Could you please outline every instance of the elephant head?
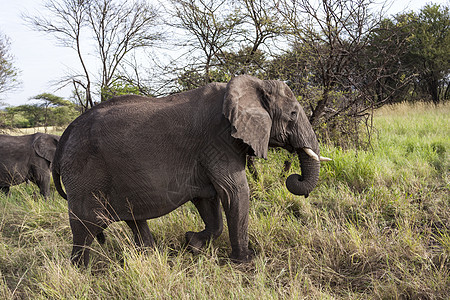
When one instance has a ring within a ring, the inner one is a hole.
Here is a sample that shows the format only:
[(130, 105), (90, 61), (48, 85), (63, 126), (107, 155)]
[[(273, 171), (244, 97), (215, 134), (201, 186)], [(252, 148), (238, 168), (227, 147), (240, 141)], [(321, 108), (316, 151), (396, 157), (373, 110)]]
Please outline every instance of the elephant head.
[(251, 76), (236, 76), (228, 84), (224, 102), (223, 111), (225, 116), (231, 123), (231, 133), (234, 138), (240, 139), (250, 147), (252, 155), (262, 158), (267, 158), (268, 146), (285, 148), (289, 151), (297, 154), (300, 160), (302, 175), (294, 174), (287, 178), (286, 185), (289, 191), (294, 194), (307, 196), (316, 185), (319, 178), (320, 160), (330, 160), (320, 157), (318, 141), (310, 123), (305, 113), (288, 86), (284, 82), (268, 80), (264, 81)]
[(51, 135), (38, 133), (39, 134), (36, 134), (34, 139), (32, 143), (32, 148), (39, 157), (43, 158), (49, 162), (51, 164), (53, 160), (57, 145), (60, 137), (55, 135)]

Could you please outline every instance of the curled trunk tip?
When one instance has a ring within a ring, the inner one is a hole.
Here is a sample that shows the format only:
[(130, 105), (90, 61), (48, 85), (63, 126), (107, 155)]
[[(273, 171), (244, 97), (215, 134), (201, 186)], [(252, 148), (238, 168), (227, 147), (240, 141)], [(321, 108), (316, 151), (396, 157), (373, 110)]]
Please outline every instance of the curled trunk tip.
[(286, 180), (286, 186), (289, 192), (290, 192), (295, 195), (300, 196), (305, 196), (306, 199), (309, 195), (309, 191), (305, 188), (304, 189), (303, 178), (301, 175), (297, 174), (291, 174)]
[(316, 153), (317, 159), (315, 157), (311, 157), (311, 155), (303, 150), (297, 151), (300, 162), (301, 168), (301, 175), (297, 174), (293, 174), (289, 176), (286, 180), (286, 186), (289, 191), (290, 192), (295, 195), (304, 195), (306, 198), (316, 185), (318, 181), (320, 165), (319, 157)]

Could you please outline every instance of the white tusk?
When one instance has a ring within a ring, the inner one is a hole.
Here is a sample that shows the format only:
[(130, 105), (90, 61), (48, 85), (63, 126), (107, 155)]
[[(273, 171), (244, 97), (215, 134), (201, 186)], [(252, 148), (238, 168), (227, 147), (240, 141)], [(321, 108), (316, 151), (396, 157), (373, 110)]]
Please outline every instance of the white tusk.
[(330, 161), (333, 159), (326, 157), (318, 156), (312, 149), (308, 148), (303, 148), (304, 151), (312, 158), (317, 161)]
[(312, 158), (317, 161), (321, 161), (319, 159), (319, 157), (312, 149), (308, 148), (303, 148), (304, 151)]
[(332, 161), (332, 159), (327, 157), (324, 157), (320, 156), (320, 161)]

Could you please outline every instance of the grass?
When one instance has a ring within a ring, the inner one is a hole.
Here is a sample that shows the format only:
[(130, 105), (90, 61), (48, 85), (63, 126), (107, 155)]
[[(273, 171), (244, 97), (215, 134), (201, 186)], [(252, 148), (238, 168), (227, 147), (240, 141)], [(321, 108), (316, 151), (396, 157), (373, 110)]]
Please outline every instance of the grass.
[[(32, 184), (13, 187), (10, 198), (0, 195), (0, 298), (7, 299), (245, 299), (449, 299), (450, 291), (450, 158), (450, 105), (438, 106), (400, 104), (378, 110), (374, 119), (376, 130), (372, 150), (343, 150), (328, 146), (322, 147), (322, 153), (334, 160), (322, 166), (319, 185), (307, 199), (289, 194), (279, 176), (287, 154), (282, 151), (272, 152), (268, 161), (258, 161), (257, 166), (261, 178), (255, 182), (249, 175), (249, 182), (252, 193), (249, 231), (250, 243), (257, 255), (252, 263), (241, 265), (231, 264), (227, 258), (230, 248), (226, 230), (199, 255), (192, 255), (183, 248), (185, 230), (202, 230), (202, 223), (193, 205), (188, 204), (163, 217), (148, 221), (157, 242), (157, 248), (142, 254), (134, 250), (131, 233), (123, 223), (115, 223), (106, 230), (107, 240), (105, 245), (93, 244), (92, 264), (88, 270), (78, 269), (70, 265), (71, 235), (64, 199), (55, 196), (46, 201), (41, 198)], [(299, 167), (295, 161), (293, 168)]]
[(24, 128), (4, 129), (0, 129), (0, 134), (17, 135), (26, 135), (33, 134), (37, 132), (41, 132), (51, 134), (61, 135), (64, 130), (64, 128), (53, 126), (49, 126), (45, 127), (40, 127)]

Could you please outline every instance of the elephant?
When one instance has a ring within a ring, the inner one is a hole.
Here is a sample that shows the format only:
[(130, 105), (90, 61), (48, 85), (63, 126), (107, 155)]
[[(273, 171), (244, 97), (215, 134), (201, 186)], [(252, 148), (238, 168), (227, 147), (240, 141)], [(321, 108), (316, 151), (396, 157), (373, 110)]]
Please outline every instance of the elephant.
[(249, 190), (245, 169), (247, 155), (267, 158), (268, 147), (282, 147), (299, 156), (302, 175), (292, 174), (286, 180), (287, 190), (296, 195), (308, 195), (318, 183), (320, 163), (319, 144), (306, 115), (290, 89), (284, 82), (272, 80), (261, 80), (248, 75), (240, 75), (233, 78), (227, 83), (212, 83), (196, 89), (160, 98), (150, 98), (133, 95), (119, 96), (101, 103), (82, 114), (65, 129), (57, 148), (53, 165), (53, 173), (56, 190), (68, 201), (69, 221), (73, 237), (71, 260), (74, 265), (89, 265), (89, 248), (95, 236), (102, 237), (104, 229), (112, 222), (125, 221), (132, 230), (137, 247), (154, 247), (154, 240), (147, 223), (148, 219), (156, 218), (169, 213), (189, 201), (193, 203), (205, 225), (204, 231), (196, 232), (188, 231), (185, 235), (188, 249), (197, 250), (222, 233), (223, 227), (222, 208), (225, 213), (231, 247), (230, 260), (238, 263), (249, 262), (255, 254), (248, 247)]
[(39, 188), (42, 195), (46, 198), (50, 195), (51, 165), (54, 155), (60, 137), (56, 135), (52, 135), (41, 133), (36, 133), (31, 135), (16, 136), (4, 135), (0, 135), (0, 187), (2, 191), (8, 194), (11, 186), (30, 181), (36, 184)]

